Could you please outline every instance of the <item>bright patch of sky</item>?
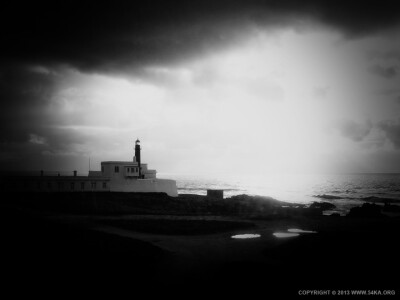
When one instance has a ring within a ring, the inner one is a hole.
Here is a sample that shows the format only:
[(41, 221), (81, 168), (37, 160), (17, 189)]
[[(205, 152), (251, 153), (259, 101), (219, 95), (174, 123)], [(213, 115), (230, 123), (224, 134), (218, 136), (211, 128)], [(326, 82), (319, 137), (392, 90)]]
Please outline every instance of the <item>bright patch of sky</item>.
[[(234, 172), (254, 173), (289, 172), (352, 172), (391, 171), (387, 163), (379, 164), (379, 156), (398, 155), (398, 151), (378, 125), (382, 122), (398, 122), (399, 88), (399, 59), (383, 53), (385, 48), (394, 49), (390, 31), (379, 45), (374, 37), (347, 41), (337, 32), (322, 27), (298, 31), (288, 28), (270, 30), (255, 30), (251, 36), (242, 40), (236, 45), (205, 56), (183, 61), (175, 65), (151, 65), (138, 72), (134, 71), (128, 77), (83, 73), (67, 67), (61, 67), (56, 72), (44, 67), (34, 67), (32, 71), (59, 77), (57, 86), (42, 115), (49, 120), (47, 129), (56, 135), (61, 133), (71, 136), (72, 142), (64, 145), (58, 151), (45, 149), (43, 155), (71, 153), (91, 158), (93, 166), (103, 160), (131, 160), (133, 153), (133, 144), (138, 136), (142, 141), (143, 160), (159, 171), (171, 173)], [(40, 132), (31, 133), (31, 143), (51, 145), (51, 138)], [(85, 172), (86, 165), (69, 166)], [(389, 70), (374, 69), (375, 65)], [(371, 159), (377, 161), (372, 168)]]

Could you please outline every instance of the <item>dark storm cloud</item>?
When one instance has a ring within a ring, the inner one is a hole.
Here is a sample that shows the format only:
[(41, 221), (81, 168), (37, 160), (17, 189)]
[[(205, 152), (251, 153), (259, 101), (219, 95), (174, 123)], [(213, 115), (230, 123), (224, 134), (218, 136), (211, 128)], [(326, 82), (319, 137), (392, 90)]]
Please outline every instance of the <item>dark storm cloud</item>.
[(378, 65), (374, 65), (369, 69), (371, 73), (375, 74), (382, 77), (389, 79), (394, 78), (397, 74), (398, 73), (396, 68), (392, 66), (390, 67), (385, 67)]
[(386, 136), (393, 144), (396, 148), (400, 148), (400, 121), (399, 119), (397, 123), (393, 122), (382, 122), (379, 127), (382, 130), (385, 132)]
[(43, 151), (63, 152), (67, 152), (71, 145), (86, 142), (89, 138), (74, 130), (59, 129), (54, 127), (55, 122), (53, 112), (48, 109), (50, 104), (53, 100), (53, 96), (58, 83), (62, 79), (59, 74), (44, 68), (27, 67), (19, 64), (12, 65), (4, 65), (0, 72), (0, 117), (0, 167), (5, 168), (11, 166), (17, 168), (21, 167), (28, 162), (33, 162), (39, 159)]
[(252, 0), (240, 1), (236, 0), (208, 1), (171, 1), (151, 0), (149, 1), (125, 1), (100, 2), (74, 1), (62, 2), (54, 1), (49, 3), (34, 1), (27, 3), (10, 1), (2, 7), (1, 25), (1, 33), (3, 44), (0, 51), (2, 60), (42, 64), (66, 63), (85, 71), (120, 72), (133, 66), (170, 62), (235, 41), (237, 31), (246, 30), (246, 26), (282, 25), (310, 18), (340, 29), (349, 35), (364, 34), (385, 28), (399, 21), (399, 8), (395, 1), (324, 1), (310, 0), (298, 1), (290, 0), (268, 1)]
[(356, 142), (359, 142), (363, 140), (370, 132), (372, 128), (372, 126), (371, 122), (367, 122), (363, 124), (355, 122), (351, 120), (345, 120), (347, 121), (342, 121), (338, 126), (340, 131), (343, 136), (352, 140)]
[(42, 85), (48, 85), (47, 80), (38, 76), (29, 77), (25, 69), (14, 65), (13, 68), (2, 68), (0, 75), (0, 168), (5, 169), (21, 168), (21, 161), (25, 162), (30, 159), (33, 154), (34, 158), (42, 146), (29, 142), (31, 132), (37, 132), (40, 126), (40, 119), (35, 114), (34, 110), (41, 106), (39, 102), (43, 101), (41, 96), (39, 96)]
[[(140, 70), (144, 76), (146, 71), (141, 70), (145, 66), (170, 64), (236, 43), (253, 29), (268, 26), (293, 26), (301, 29), (304, 20), (311, 20), (339, 29), (350, 37), (368, 34), (394, 26), (400, 19), (399, 8), (395, 1), (354, 1), (286, 0), (264, 1), (250, 0), (240, 1), (236, 0), (170, 1), (153, 0), (136, 2), (132, 1), (89, 2), (81, 1), (26, 2), (8, 1), (2, 4), (0, 15), (0, 36), (2, 43), (0, 54), (0, 167), (15, 167), (16, 163), (34, 162), (44, 154), (53, 155), (76, 152), (70, 145), (82, 144), (95, 137), (81, 134), (79, 130), (53, 127), (52, 116), (46, 111), (61, 78), (52, 70), (64, 65), (87, 72), (122, 74)], [(356, 141), (362, 140), (369, 132), (370, 128), (362, 125), (349, 123), (342, 126), (343, 134)], [(381, 126), (388, 136), (398, 146), (398, 126), (386, 124)], [(281, 91), (273, 86), (269, 87), (264, 84), (250, 87), (256, 92), (270, 90), (281, 98)], [(76, 113), (75, 118), (84, 117)]]
[(0, 142), (23, 142), (28, 140), (30, 132), (39, 131), (42, 126), (47, 125), (44, 123), (44, 113), (43, 109), (50, 100), (53, 89), (56, 82), (53, 76), (43, 73), (39, 73), (26, 67), (19, 65), (3, 65), (0, 74)]

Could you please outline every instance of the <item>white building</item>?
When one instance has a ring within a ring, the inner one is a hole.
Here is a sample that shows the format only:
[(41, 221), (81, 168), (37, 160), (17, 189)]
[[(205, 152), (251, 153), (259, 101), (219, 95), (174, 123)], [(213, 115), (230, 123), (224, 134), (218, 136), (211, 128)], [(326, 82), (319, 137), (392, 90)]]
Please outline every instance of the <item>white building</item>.
[(88, 176), (78, 176), (75, 170), (73, 176), (47, 175), (41, 170), (40, 176), (7, 176), (2, 182), (6, 188), (19, 191), (40, 192), (158, 192), (162, 192), (174, 197), (178, 196), (176, 184), (174, 180), (156, 178), (156, 170), (149, 170), (146, 164), (141, 164), (141, 153), (140, 141), (136, 139), (135, 146), (135, 155), (132, 161), (107, 161), (101, 162), (101, 171), (89, 171)]

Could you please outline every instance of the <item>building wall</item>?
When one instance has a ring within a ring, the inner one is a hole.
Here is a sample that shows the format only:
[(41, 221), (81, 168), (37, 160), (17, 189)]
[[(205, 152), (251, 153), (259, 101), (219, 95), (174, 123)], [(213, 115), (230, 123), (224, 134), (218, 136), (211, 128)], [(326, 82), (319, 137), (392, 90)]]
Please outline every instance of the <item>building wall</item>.
[(85, 192), (89, 191), (104, 192), (110, 191), (110, 179), (102, 177), (98, 178), (92, 178), (85, 176), (26, 176), (22, 177), (10, 177), (2, 180), (4, 190), (20, 192)]
[[(139, 178), (139, 167), (137, 162), (110, 161), (108, 162), (102, 162), (101, 167), (103, 176), (109, 177), (115, 180), (123, 180), (127, 177), (135, 178)], [(141, 172), (145, 179), (156, 179), (156, 170), (149, 170), (146, 164), (141, 164)]]
[(101, 168), (103, 176), (111, 178), (113, 180), (122, 180), (126, 178), (124, 177), (129, 177), (138, 178), (139, 174), (138, 163), (130, 162), (120, 162), (114, 161), (116, 162), (102, 162), (101, 164)]
[(43, 170), (40, 176), (15, 176), (4, 178), (0, 181), (4, 189), (11, 191), (48, 192), (80, 192), (93, 191), (100, 192), (104, 191), (127, 192), (163, 192), (173, 197), (178, 197), (176, 184), (175, 180), (157, 179), (155, 170), (148, 170), (147, 164), (141, 164), (142, 169), (143, 179), (139, 179), (139, 175), (138, 162), (109, 161), (111, 162), (101, 162), (101, 171), (89, 171), (89, 176), (43, 176)]
[(156, 171), (154, 170), (147, 170), (147, 171), (144, 175), (144, 179), (156, 179)]
[(101, 163), (103, 176), (106, 176), (110, 178), (110, 190), (117, 192), (163, 192), (173, 197), (178, 196), (176, 184), (175, 180), (156, 179), (156, 170), (149, 170), (146, 164), (141, 164), (142, 171), (142, 175), (144, 175), (144, 179), (139, 179), (138, 162), (109, 161)]
[(176, 197), (178, 196), (176, 184), (175, 180), (163, 179), (133, 179), (127, 178), (123, 180), (111, 180), (110, 185), (110, 190), (117, 192), (163, 192), (167, 194), (172, 197)]
[(173, 197), (178, 197), (176, 183), (174, 180), (160, 179), (139, 179), (126, 177), (122, 179), (118, 178), (111, 179), (103, 177), (93, 177), (79, 176), (75, 177), (71, 176), (46, 176), (42, 177), (38, 176), (31, 176), (27, 177), (13, 177), (2, 180), (2, 189), (7, 191), (20, 192), (89, 192), (93, 191), (100, 192), (163, 192)]

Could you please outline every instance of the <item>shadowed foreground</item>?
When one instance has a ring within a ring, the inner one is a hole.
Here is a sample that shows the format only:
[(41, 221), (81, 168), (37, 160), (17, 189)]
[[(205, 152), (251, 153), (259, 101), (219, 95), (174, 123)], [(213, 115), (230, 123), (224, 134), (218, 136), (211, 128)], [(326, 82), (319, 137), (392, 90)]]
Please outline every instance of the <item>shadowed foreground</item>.
[[(10, 199), (3, 201), (1, 213), (2, 267), (4, 287), (16, 295), (22, 293), (56, 296), (106, 295), (115, 296), (128, 293), (134, 299), (137, 295), (155, 296), (171, 295), (184, 298), (239, 295), (248, 297), (259, 295), (264, 298), (271, 294), (297, 296), (298, 290), (311, 289), (398, 289), (396, 273), (399, 269), (398, 218), (380, 217), (368, 218), (330, 217), (305, 214), (281, 212), (274, 200), (261, 206), (253, 198), (244, 203), (233, 200), (225, 208), (202, 197), (183, 198), (165, 202), (163, 196), (152, 195), (154, 201), (136, 195), (131, 200), (139, 199), (134, 205), (127, 199), (112, 202), (113, 208), (109, 214), (105, 208), (110, 202), (101, 198), (83, 200), (78, 207), (65, 199), (46, 199), (47, 195), (40, 201), (35, 194), (31, 199)], [(302, 234), (296, 238), (277, 239), (271, 233), (290, 228), (300, 228), (319, 232), (314, 234)], [(230, 235), (249, 232), (261, 233), (261, 238), (252, 240), (232, 240)], [(183, 213), (185, 209), (190, 211), (187, 216)], [(78, 213), (83, 204), (85, 208)], [(271, 217), (270, 211), (276, 212)]]

